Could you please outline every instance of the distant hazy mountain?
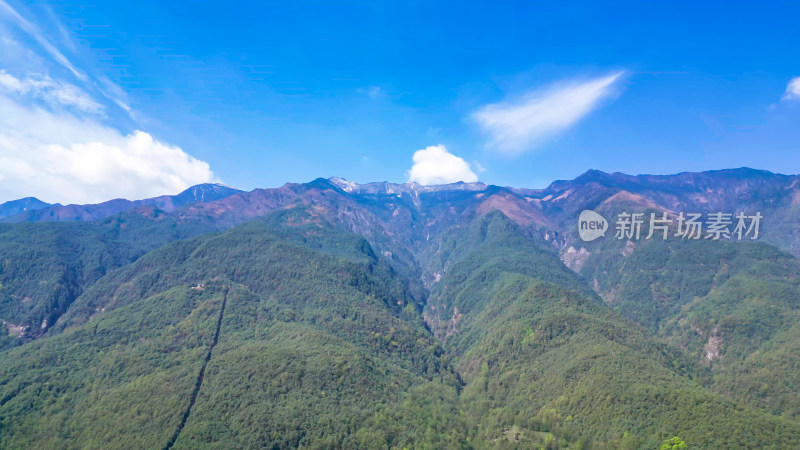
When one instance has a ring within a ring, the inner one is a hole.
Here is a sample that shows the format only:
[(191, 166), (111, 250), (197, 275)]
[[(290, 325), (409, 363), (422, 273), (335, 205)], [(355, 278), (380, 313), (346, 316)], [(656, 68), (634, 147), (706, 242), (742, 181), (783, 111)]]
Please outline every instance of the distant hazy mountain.
[(54, 205), (42, 201), (34, 197), (28, 197), (10, 201), (0, 204), (0, 218), (11, 216), (18, 214), (40, 209)]
[(200, 184), (189, 188), (179, 194), (171, 196), (167, 195), (141, 200), (116, 199), (97, 204), (79, 205), (72, 204), (68, 205), (45, 205), (38, 208), (27, 208), (1, 217), (7, 217), (2, 221), (11, 223), (16, 222), (74, 221), (90, 221), (104, 218), (143, 205), (152, 205), (162, 210), (169, 212), (187, 204), (195, 202), (208, 202), (218, 200), (243, 191), (219, 184)]

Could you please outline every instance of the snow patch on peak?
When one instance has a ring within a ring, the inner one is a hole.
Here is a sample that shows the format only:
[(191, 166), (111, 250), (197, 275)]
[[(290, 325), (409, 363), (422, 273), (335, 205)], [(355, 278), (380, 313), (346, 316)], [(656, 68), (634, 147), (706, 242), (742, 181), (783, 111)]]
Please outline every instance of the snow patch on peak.
[(344, 191), (349, 193), (354, 191), (358, 189), (359, 184), (339, 177), (332, 177), (328, 180), (336, 186)]

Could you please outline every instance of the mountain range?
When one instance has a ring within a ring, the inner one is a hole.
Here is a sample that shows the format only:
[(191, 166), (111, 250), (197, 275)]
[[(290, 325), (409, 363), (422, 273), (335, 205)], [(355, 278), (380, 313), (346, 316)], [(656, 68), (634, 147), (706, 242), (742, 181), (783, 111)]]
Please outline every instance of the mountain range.
[(90, 221), (104, 218), (142, 205), (152, 205), (164, 211), (170, 212), (180, 207), (193, 202), (208, 202), (222, 199), (242, 191), (220, 184), (200, 184), (189, 188), (178, 194), (171, 196), (167, 195), (140, 200), (113, 199), (99, 204), (81, 205), (72, 204), (68, 205), (50, 204), (33, 197), (29, 197), (4, 203), (0, 207), (0, 220), (7, 223), (24, 222), (59, 221)]
[[(0, 204), (0, 430), (1, 448), (657, 448), (674, 437), (693, 448), (800, 448), (800, 177), (745, 168), (671, 175), (629, 175), (591, 170), (573, 180), (556, 181), (542, 190), (467, 183), (432, 186), (381, 182), (360, 185), (337, 177), (246, 192), (216, 184), (197, 185), (177, 195), (130, 201), (120, 199), (94, 205), (50, 205), (31, 198)], [(591, 209), (610, 221), (621, 212), (677, 216), (682, 213), (762, 214), (758, 240), (616, 239), (612, 232), (590, 243), (578, 237), (578, 215)]]

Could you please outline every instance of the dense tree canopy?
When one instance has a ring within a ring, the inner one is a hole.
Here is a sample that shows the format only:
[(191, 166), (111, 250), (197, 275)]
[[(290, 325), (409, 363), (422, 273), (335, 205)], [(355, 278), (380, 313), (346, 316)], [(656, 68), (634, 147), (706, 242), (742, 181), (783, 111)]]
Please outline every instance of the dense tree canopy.
[[(15, 301), (18, 292), (39, 288), (61, 313), (42, 338), (28, 342), (5, 333), (0, 337), (0, 448), (302, 448), (800, 448), (800, 424), (796, 419), (799, 327), (796, 315), (800, 278), (796, 260), (765, 245), (658, 243), (624, 257), (615, 249), (595, 254), (580, 276), (563, 265), (538, 234), (495, 211), (455, 225), (424, 247), (414, 265), (377, 252), (367, 239), (311, 210), (296, 207), (216, 233), (202, 224), (186, 228), (166, 220), (117, 218), (86, 224), (4, 225), (2, 287), (7, 317), (39, 319), (40, 308)], [(716, 334), (722, 338), (721, 357), (703, 360), (708, 339)], [(64, 295), (52, 287), (71, 282), (75, 289)], [(420, 278), (428, 281), (427, 299), (420, 297)], [(602, 297), (591, 288), (594, 277)]]

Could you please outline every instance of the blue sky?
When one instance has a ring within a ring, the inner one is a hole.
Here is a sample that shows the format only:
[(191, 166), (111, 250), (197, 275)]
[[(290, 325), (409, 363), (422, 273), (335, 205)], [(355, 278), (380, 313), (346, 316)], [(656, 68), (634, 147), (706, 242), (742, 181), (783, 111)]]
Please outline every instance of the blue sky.
[(218, 181), (248, 190), (337, 175), (358, 182), (380, 181), (436, 183), (460, 179), (523, 187), (544, 187), (552, 180), (573, 178), (589, 168), (630, 173), (670, 173), (746, 166), (786, 173), (800, 173), (800, 83), (791, 81), (800, 76), (798, 3), (690, 2), (347, 2), (134, 2), (23, 2), (0, 0), (0, 202), (32, 194), (46, 201), (89, 202), (172, 193), (197, 182)]

